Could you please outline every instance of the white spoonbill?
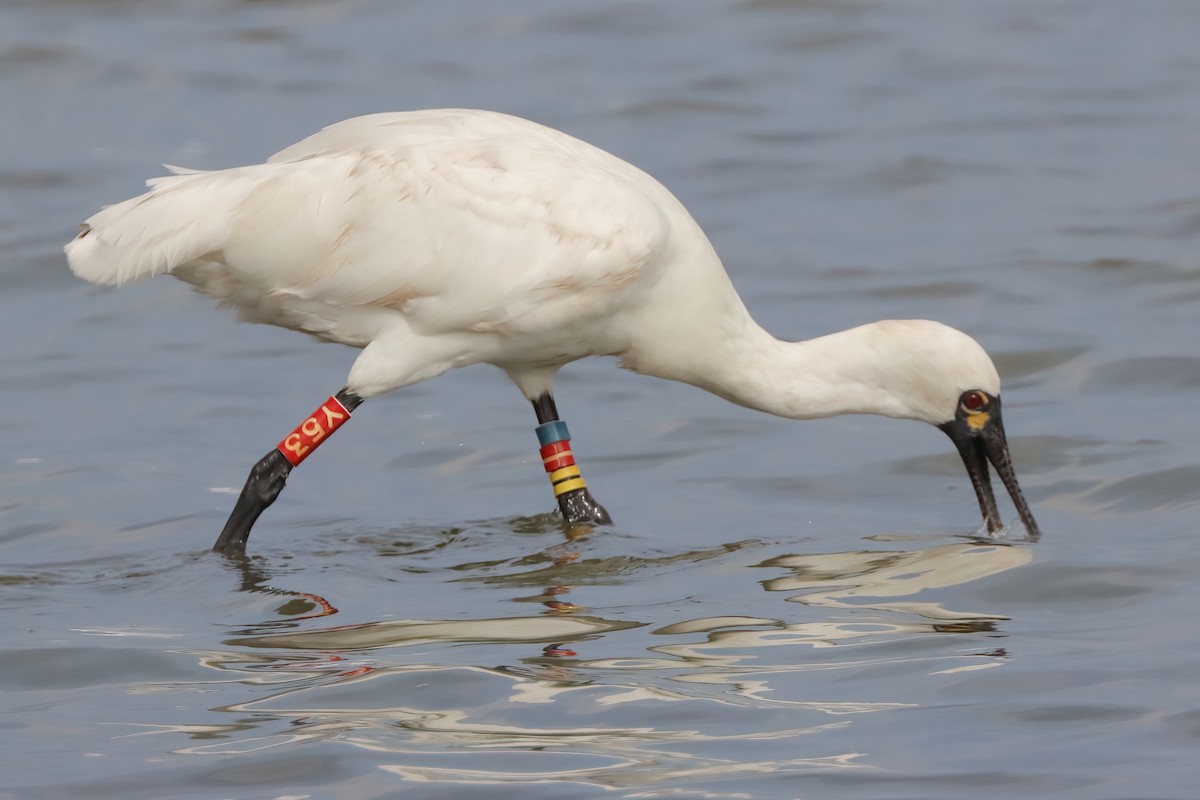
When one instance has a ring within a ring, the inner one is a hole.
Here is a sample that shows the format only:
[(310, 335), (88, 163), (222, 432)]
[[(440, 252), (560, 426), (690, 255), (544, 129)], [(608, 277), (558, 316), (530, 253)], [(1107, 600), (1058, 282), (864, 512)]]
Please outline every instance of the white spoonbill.
[(615, 356), (627, 370), (695, 385), (741, 405), (797, 420), (859, 413), (925, 421), (949, 433), (963, 459), (990, 532), (1003, 527), (989, 479), (989, 460), (1004, 483), (1031, 538), (1040, 535), (1012, 468), (1002, 422), (999, 377), (990, 357), (970, 336), (934, 321), (887, 320), (801, 342), (781, 342), (754, 323), (708, 240), (681, 203), (655, 179), (617, 157), (556, 130), (519, 118), (482, 110), (427, 110), (362, 116), (337, 123), (256, 165), (206, 172), (181, 170), (149, 181), (150, 192), (100, 210), (65, 249), (73, 272), (94, 284), (115, 285), (168, 273), (239, 309), (243, 317), (360, 348), (346, 384), (255, 465), (213, 549), (243, 549), (253, 524), (282, 491), (287, 475), (367, 399), (469, 364), (490, 363), (504, 370), (536, 410), (541, 455), (563, 515), (570, 522), (608, 523), (609, 515), (588, 493), (551, 393), (560, 367), (585, 356)]

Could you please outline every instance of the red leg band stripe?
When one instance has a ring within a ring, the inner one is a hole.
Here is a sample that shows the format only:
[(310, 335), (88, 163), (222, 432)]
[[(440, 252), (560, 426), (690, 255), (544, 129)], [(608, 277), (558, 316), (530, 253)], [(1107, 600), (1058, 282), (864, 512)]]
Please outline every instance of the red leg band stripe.
[(541, 447), (539, 451), (544, 460), (556, 454), (571, 451), (569, 440), (559, 440)]
[(572, 453), (569, 440), (564, 439), (549, 443), (541, 447), (539, 451), (542, 457), (545, 469), (548, 473), (576, 463)]
[(552, 472), (563, 467), (575, 465), (575, 460), (572, 453), (568, 452), (544, 459), (544, 467), (547, 472)]

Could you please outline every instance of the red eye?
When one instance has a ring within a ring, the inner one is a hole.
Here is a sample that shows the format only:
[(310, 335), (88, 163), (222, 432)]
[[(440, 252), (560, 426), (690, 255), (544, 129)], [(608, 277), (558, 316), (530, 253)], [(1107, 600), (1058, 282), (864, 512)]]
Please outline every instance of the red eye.
[(983, 408), (987, 405), (987, 397), (981, 392), (972, 390), (964, 393), (961, 399), (961, 405), (968, 411), (972, 412), (977, 411)]

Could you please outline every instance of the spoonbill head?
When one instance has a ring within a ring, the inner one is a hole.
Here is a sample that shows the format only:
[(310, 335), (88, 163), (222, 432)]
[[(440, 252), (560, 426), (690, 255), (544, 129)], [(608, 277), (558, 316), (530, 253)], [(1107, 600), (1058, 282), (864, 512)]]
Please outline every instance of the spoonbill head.
[(957, 329), (929, 320), (882, 320), (803, 342), (779, 342), (759, 329), (746, 333), (746, 338), (727, 337), (724, 344), (732, 349), (721, 371), (707, 366), (691, 371), (655, 364), (650, 373), (696, 384), (737, 403), (788, 418), (807, 419), (848, 414), (869, 414), (926, 422), (950, 436), (963, 460), (989, 531), (995, 533), (1004, 528), (989, 478), (989, 462), (1005, 486), (1031, 539), (1040, 538), (1040, 531), (1017, 480), (1008, 447), (1001, 411), (1000, 378), (991, 358), (977, 341)]
[(894, 388), (893, 397), (907, 399), (909, 413), (901, 415), (933, 424), (950, 437), (963, 460), (989, 531), (996, 532), (1003, 526), (989, 478), (989, 461), (1007, 490), (1030, 537), (1039, 538), (1040, 531), (1020, 488), (1011, 460), (1002, 418), (999, 375), (990, 357), (974, 339), (954, 329), (935, 322), (882, 322), (885, 331), (896, 326), (909, 326), (913, 329), (906, 335), (891, 337), (893, 344), (920, 342), (887, 359), (887, 380)]
[(149, 181), (150, 192), (103, 209), (88, 219), (66, 251), (72, 271), (95, 284), (114, 285), (168, 273), (238, 309), (245, 319), (289, 328), (361, 349), (344, 386), (255, 464), (214, 549), (242, 549), (257, 518), (278, 497), (289, 473), (339, 427), (364, 400), (470, 364), (490, 363), (504, 370), (532, 405), (538, 420), (539, 452), (563, 516), (570, 522), (607, 523), (610, 516), (588, 491), (553, 396), (553, 379), (563, 364), (592, 355), (617, 357), (624, 368), (697, 386), (741, 405), (797, 420), (860, 413), (923, 421), (948, 433), (963, 459), (990, 532), (1003, 527), (989, 480), (989, 462), (1006, 487), (1031, 538), (1040, 534), (1012, 469), (1001, 416), (999, 376), (988, 354), (968, 334), (923, 319), (876, 322), (802, 342), (779, 341), (753, 321), (704, 233), (678, 200), (654, 178), (601, 149), (534, 122), (488, 111), (448, 109), (370, 115), (339, 122), (255, 165), (210, 172), (183, 170)]

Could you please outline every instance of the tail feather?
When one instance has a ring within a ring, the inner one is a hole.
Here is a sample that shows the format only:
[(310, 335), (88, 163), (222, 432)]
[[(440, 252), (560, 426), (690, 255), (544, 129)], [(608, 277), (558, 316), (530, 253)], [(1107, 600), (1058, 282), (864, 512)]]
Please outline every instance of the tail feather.
[(151, 191), (137, 197), (104, 208), (86, 221), (77, 237), (64, 248), (72, 271), (81, 278), (97, 284), (115, 286), (163, 274), (220, 249), (231, 233), (234, 209), (259, 182), (241, 169), (216, 172), (198, 172), (169, 167), (175, 174), (146, 181)]

